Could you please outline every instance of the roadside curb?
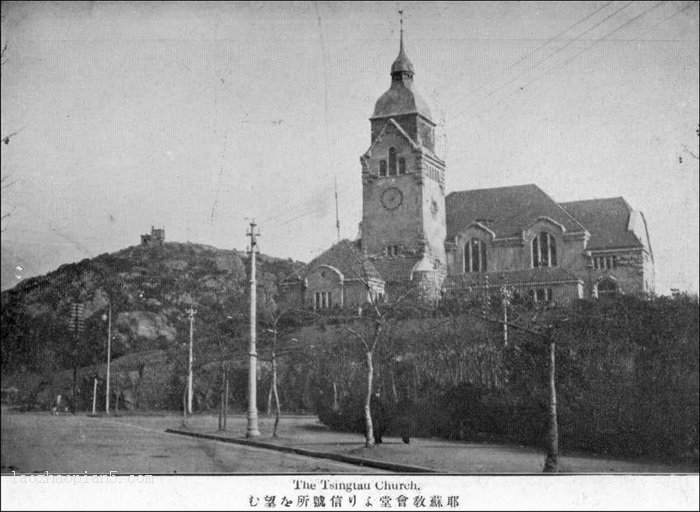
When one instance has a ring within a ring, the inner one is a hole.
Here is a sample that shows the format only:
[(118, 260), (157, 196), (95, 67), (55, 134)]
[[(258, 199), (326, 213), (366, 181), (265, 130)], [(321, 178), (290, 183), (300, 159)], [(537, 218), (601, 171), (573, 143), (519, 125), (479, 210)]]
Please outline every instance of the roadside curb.
[(274, 450), (287, 453), (292, 453), (316, 458), (327, 459), (362, 466), (402, 473), (441, 473), (440, 471), (433, 469), (394, 463), (340, 454), (328, 452), (320, 452), (298, 448), (236, 438), (227, 437), (210, 434), (206, 434), (189, 431), (167, 428), (166, 433), (176, 434), (199, 438)]

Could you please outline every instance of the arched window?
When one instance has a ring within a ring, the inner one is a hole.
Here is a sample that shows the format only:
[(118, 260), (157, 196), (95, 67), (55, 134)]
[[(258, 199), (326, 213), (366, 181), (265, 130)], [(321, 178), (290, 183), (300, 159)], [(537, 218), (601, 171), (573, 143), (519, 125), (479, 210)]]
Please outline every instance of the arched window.
[(387, 164), (386, 160), (382, 160), (380, 161), (379, 172), (379, 176), (384, 177), (387, 175)]
[(401, 175), (406, 174), (406, 162), (404, 158), (400, 156), (399, 161), (399, 174)]
[(390, 147), (389, 150), (389, 170), (388, 175), (393, 176), (397, 174), (397, 161), (396, 150), (394, 147)]
[(464, 247), (464, 269), (465, 273), (474, 272), (485, 272), (487, 269), (487, 264), (486, 243), (479, 239), (473, 238), (466, 243)]
[(603, 279), (598, 283), (597, 287), (598, 295), (599, 297), (604, 296), (610, 296), (615, 295), (618, 291), (617, 283), (612, 279)]
[(556, 244), (555, 238), (546, 232), (540, 232), (532, 241), (532, 267), (552, 267), (557, 265)]

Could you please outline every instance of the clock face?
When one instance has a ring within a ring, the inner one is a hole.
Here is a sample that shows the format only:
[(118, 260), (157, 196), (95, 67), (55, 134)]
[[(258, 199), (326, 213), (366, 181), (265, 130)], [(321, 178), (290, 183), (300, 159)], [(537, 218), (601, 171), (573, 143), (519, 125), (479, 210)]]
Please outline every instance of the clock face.
[(387, 189), (382, 193), (381, 200), (383, 206), (388, 209), (391, 210), (398, 208), (401, 204), (403, 199), (403, 194), (398, 188), (392, 187)]

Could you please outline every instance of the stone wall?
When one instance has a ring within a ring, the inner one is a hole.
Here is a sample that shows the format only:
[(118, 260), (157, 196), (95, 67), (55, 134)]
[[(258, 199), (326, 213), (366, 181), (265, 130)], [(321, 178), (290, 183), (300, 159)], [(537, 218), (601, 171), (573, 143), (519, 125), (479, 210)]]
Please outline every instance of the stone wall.
[[(370, 255), (380, 255), (390, 246), (398, 246), (399, 254), (421, 256), (426, 252), (433, 258), (445, 263), (444, 246), (445, 230), (444, 177), (444, 163), (414, 147), (394, 125), (386, 119), (372, 121), (373, 146), (370, 152), (361, 159), (363, 166), (363, 214), (361, 226), (363, 250)], [(403, 158), (406, 163), (406, 175), (383, 176), (379, 175), (381, 161), (388, 161), (389, 150), (392, 146), (397, 151), (396, 160)], [(419, 128), (423, 127), (421, 133), (432, 130), (424, 121), (413, 116), (398, 116), (396, 120), (415, 142), (419, 140), (418, 135)], [(388, 189), (397, 189), (400, 193), (400, 203), (394, 208), (384, 205), (383, 198)], [(385, 131), (380, 139), (381, 130)]]

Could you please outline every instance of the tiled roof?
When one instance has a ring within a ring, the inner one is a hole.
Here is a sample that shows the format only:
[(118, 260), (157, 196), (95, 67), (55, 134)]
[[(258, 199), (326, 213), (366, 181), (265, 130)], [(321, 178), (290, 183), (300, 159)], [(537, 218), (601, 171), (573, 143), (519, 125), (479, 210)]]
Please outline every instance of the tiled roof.
[(314, 268), (320, 265), (326, 265), (331, 266), (339, 270), (343, 275), (346, 280), (359, 279), (382, 279), (374, 264), (364, 257), (361, 251), (355, 243), (345, 239), (337, 243), (311, 261), (300, 273), (297, 277), (303, 278)]
[(422, 115), (428, 119), (432, 119), (431, 111), (427, 104), (412, 87), (408, 87), (400, 82), (392, 82), (391, 86), (377, 101), (371, 119), (415, 113)]
[(563, 203), (560, 204), (565, 209), (585, 226), (592, 235), (586, 248), (593, 250), (627, 247), (644, 247), (633, 231), (628, 230), (630, 216), (633, 211), (629, 204), (621, 197), (586, 200)]
[(453, 240), (458, 233), (474, 222), (479, 222), (495, 233), (496, 238), (504, 238), (520, 236), (522, 231), (537, 221), (539, 217), (546, 216), (564, 226), (567, 232), (581, 232), (585, 230), (583, 226), (535, 184), (464, 191), (450, 193), (446, 198), (447, 241)]
[(565, 270), (558, 267), (552, 268), (538, 268), (510, 271), (505, 271), (481, 273), (469, 273), (461, 275), (448, 275), (444, 282), (443, 287), (449, 290), (457, 290), (471, 287), (490, 286), (498, 287), (502, 285), (525, 286), (548, 285), (580, 282), (579, 278)]
[(288, 277), (285, 281), (290, 284), (304, 278), (316, 267), (320, 265), (332, 266), (341, 272), (346, 280), (359, 279), (375, 279), (387, 282), (404, 282), (410, 279), (411, 271), (420, 259), (416, 257), (401, 257), (372, 260), (365, 257), (356, 243), (348, 240), (342, 240), (315, 258), (300, 271)]

